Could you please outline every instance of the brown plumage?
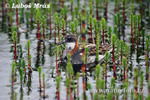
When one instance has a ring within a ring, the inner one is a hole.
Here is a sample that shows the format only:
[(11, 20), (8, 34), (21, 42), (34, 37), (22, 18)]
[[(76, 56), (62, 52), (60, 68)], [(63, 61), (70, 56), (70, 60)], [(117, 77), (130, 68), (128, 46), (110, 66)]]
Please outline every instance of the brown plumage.
[[(63, 53), (63, 59), (66, 63), (67, 61), (67, 56), (70, 52), (71, 58), (72, 65), (73, 64), (82, 64), (83, 62), (81, 58), (82, 58), (82, 51), (85, 50), (86, 47), (88, 47), (88, 55), (87, 62), (90, 63), (95, 63), (96, 57), (96, 44), (91, 44), (87, 43), (83, 48), (83, 45), (79, 43), (78, 44), (78, 39), (75, 35), (71, 34), (72, 35), (67, 35), (65, 38), (66, 47)], [(111, 52), (112, 50), (111, 44), (106, 44), (104, 45), (99, 45), (99, 62), (101, 63), (103, 61), (106, 51)]]

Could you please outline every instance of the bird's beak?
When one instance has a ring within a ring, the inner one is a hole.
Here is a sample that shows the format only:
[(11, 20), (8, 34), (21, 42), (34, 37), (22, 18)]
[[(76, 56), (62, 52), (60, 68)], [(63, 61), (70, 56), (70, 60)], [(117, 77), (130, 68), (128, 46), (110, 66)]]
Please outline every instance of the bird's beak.
[(65, 43), (66, 42), (62, 42), (55, 45), (60, 45)]

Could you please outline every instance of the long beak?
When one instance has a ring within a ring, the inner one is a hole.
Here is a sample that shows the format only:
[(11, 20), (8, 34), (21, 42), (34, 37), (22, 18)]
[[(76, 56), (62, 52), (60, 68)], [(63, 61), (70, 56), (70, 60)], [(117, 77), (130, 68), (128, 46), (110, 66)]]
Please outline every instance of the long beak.
[(62, 42), (55, 45), (60, 45), (65, 43), (66, 42)]

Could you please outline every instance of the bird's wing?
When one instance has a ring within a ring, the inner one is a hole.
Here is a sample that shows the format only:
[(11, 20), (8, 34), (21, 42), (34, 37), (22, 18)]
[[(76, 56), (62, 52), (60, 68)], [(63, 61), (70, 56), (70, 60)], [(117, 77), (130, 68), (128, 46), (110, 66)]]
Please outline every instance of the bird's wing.
[[(103, 45), (99, 45), (99, 54), (101, 55), (103, 55), (107, 52), (105, 51), (110, 51), (112, 48), (110, 44), (107, 44)], [(97, 55), (96, 54), (96, 45), (94, 44), (95, 45), (90, 45), (88, 46), (89, 50), (88, 49), (89, 56)]]

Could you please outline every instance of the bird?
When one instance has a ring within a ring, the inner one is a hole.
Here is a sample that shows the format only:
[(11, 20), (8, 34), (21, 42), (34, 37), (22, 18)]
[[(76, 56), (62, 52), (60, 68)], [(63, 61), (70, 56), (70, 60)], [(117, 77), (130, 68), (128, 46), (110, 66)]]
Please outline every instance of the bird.
[[(63, 61), (63, 62), (67, 63), (67, 58), (69, 53), (71, 57), (70, 58), (71, 63), (74, 65), (82, 65), (83, 63), (82, 59), (83, 51), (83, 49), (84, 51), (86, 47), (88, 47), (88, 51), (87, 62), (88, 64), (92, 64), (96, 62), (96, 44), (94, 44), (88, 43), (84, 45), (86, 46), (81, 45), (83, 44), (78, 42), (78, 37), (73, 34), (69, 34), (67, 35), (66, 35), (63, 42), (56, 44), (58, 45), (65, 44), (65, 49), (64, 49), (62, 57)], [(105, 55), (106, 51), (110, 52), (109, 53), (112, 51), (112, 47), (111, 44), (101, 44), (103, 45), (99, 45), (99, 58), (98, 62), (101, 64), (103, 62)]]
[(27, 30), (25, 30), (20, 27), (18, 27), (18, 33), (27, 33)]

